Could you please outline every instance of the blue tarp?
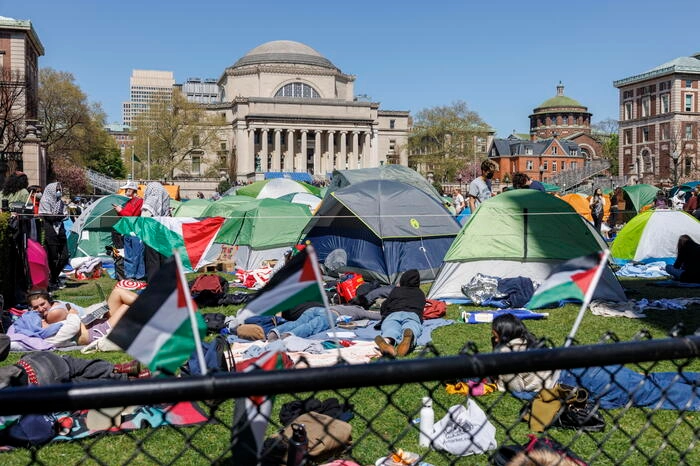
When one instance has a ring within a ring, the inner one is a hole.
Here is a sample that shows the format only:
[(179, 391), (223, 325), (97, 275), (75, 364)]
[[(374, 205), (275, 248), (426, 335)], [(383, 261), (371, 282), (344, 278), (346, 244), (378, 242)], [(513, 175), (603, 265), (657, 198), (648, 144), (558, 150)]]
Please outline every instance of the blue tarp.
[(313, 179), (311, 175), (307, 173), (303, 172), (266, 172), (264, 175), (266, 179), (287, 178), (295, 181), (302, 182), (312, 183)]

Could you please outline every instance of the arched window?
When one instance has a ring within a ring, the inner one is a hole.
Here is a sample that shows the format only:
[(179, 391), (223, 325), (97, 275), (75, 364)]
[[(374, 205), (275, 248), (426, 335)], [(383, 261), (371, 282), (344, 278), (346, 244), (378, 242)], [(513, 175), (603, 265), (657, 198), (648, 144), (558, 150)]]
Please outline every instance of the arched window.
[(294, 82), (285, 85), (275, 93), (275, 97), (284, 97), (307, 98), (320, 98), (320, 96), (316, 90), (312, 87), (304, 83), (300, 82)]

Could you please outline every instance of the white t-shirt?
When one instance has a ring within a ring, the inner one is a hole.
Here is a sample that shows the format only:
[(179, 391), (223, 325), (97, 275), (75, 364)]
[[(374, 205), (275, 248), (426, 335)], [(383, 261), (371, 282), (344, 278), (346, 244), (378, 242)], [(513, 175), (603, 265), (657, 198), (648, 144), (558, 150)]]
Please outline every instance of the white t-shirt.
[(491, 190), (484, 179), (481, 176), (476, 178), (470, 183), (469, 188), (468, 194), (476, 200), (475, 207), (477, 207), (482, 203), (491, 197)]
[(459, 214), (465, 207), (465, 200), (461, 193), (459, 193), (453, 196), (453, 202), (456, 213)]

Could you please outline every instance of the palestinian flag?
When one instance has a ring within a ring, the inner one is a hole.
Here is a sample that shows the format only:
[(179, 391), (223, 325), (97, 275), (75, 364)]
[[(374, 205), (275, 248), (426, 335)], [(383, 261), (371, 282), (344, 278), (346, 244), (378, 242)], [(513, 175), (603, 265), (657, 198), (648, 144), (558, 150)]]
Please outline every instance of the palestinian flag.
[[(185, 297), (189, 290), (183, 287), (182, 271), (178, 269), (175, 259), (171, 259), (162, 266), (149, 284), (114, 327), (107, 338), (140, 362), (147, 365), (150, 370), (174, 373), (192, 354), (196, 347), (191, 320)], [(200, 314), (195, 313), (200, 339), (206, 335), (206, 325)]]
[(216, 261), (220, 253), (221, 246), (215, 241), (225, 221), (224, 217), (214, 217), (202, 219), (183, 217), (124, 217), (113, 227), (116, 231), (124, 235), (135, 234), (147, 245), (166, 257), (170, 257), (175, 249), (181, 252), (181, 258), (186, 271), (195, 271), (204, 266)]
[[(266, 431), (271, 415), (274, 399), (262, 396), (254, 396), (246, 398), (239, 398), (235, 401), (233, 425), (231, 443), (232, 463), (236, 465), (254, 465), (259, 464)], [(253, 364), (245, 368), (243, 372), (249, 372), (255, 370), (280, 370), (288, 367), (285, 363), (285, 354), (275, 351), (262, 354)]]
[(263, 315), (274, 315), (287, 309), (291, 309), (300, 304), (311, 301), (325, 302), (324, 291), (320, 283), (320, 273), (312, 247), (308, 246), (292, 257), (290, 261), (277, 271), (263, 288), (259, 291), (254, 299), (248, 303), (238, 314), (239, 321), (244, 321), (247, 317)]
[(537, 288), (529, 302), (524, 307), (528, 309), (537, 309), (565, 299), (573, 299), (583, 301), (586, 294), (590, 287), (598, 284), (593, 283), (598, 268), (606, 265), (601, 263), (601, 258), (599, 254), (587, 255), (566, 261), (555, 268), (544, 282)]

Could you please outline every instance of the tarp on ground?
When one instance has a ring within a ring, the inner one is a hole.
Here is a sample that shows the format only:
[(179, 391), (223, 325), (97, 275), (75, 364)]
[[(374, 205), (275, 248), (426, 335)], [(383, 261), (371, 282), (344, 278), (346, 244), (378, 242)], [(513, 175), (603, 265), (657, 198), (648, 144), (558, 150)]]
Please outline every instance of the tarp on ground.
[[(601, 251), (608, 247), (600, 234), (567, 203), (560, 198), (534, 190), (513, 190), (491, 198), (482, 204), (458, 234), (445, 256), (444, 261), (427, 297), (434, 299), (465, 298), (460, 288), (469, 282), (479, 273), (500, 278), (527, 277), (540, 284), (556, 266), (567, 260)], [(611, 269), (606, 267), (594, 297), (619, 301), (626, 299), (623, 291)]]
[(617, 235), (611, 247), (612, 256), (616, 259), (625, 261), (632, 260), (643, 262), (652, 262), (662, 260), (668, 263), (675, 262), (678, 238), (683, 234), (687, 234), (696, 242), (700, 243), (700, 222), (690, 214), (682, 211), (666, 209), (657, 209), (639, 213), (626, 224)]
[(112, 228), (120, 219), (112, 204), (123, 205), (127, 202), (128, 198), (120, 195), (113, 194), (98, 198), (86, 207), (81, 214), (73, 223), (67, 235), (69, 254), (71, 258), (80, 257), (90, 257), (107, 256), (105, 247), (112, 244)]
[(327, 193), (335, 191), (355, 183), (371, 180), (391, 180), (405, 183), (415, 187), (442, 203), (442, 198), (437, 191), (424, 177), (414, 170), (401, 165), (389, 164), (374, 168), (368, 168), (348, 170), (333, 170), (332, 179), (328, 189)]
[(417, 187), (397, 181), (384, 179), (359, 182), (329, 193), (305, 230), (305, 239), (312, 243), (322, 263), (334, 252), (343, 251), (348, 263), (335, 269), (334, 272), (358, 272), (367, 280), (374, 280), (385, 284), (396, 283), (402, 272), (411, 269), (418, 269), (424, 281), (433, 279), (445, 253), (459, 230), (459, 225), (444, 207), (439, 198), (437, 200)]

